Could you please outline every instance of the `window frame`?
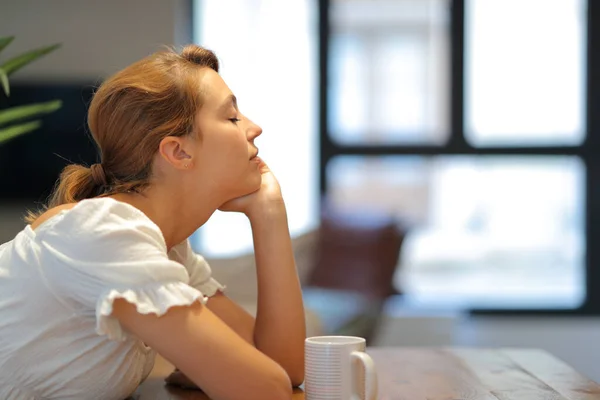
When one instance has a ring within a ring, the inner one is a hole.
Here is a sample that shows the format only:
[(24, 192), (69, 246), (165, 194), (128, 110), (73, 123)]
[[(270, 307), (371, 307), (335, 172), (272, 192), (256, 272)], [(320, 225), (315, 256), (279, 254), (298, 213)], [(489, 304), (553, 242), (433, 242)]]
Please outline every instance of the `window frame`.
[(318, 0), (319, 23), (318, 57), (319, 67), (319, 188), (322, 199), (326, 196), (328, 185), (326, 172), (329, 162), (337, 156), (354, 155), (370, 157), (397, 155), (433, 156), (446, 155), (504, 156), (519, 155), (527, 156), (554, 155), (578, 156), (586, 166), (585, 181), (585, 241), (586, 245), (585, 268), (585, 299), (580, 307), (573, 309), (486, 309), (480, 308), (466, 310), (472, 314), (481, 315), (510, 315), (595, 316), (600, 315), (600, 291), (595, 291), (600, 285), (600, 235), (600, 50), (600, 3), (587, 0), (584, 5), (587, 9), (587, 33), (585, 86), (586, 90), (585, 107), (586, 133), (581, 145), (475, 147), (466, 140), (464, 122), (464, 92), (465, 0), (450, 0), (449, 10), (450, 20), (449, 90), (450, 130), (448, 140), (442, 144), (426, 144), (422, 145), (402, 144), (377, 145), (365, 144), (345, 144), (337, 142), (328, 130), (328, 100), (329, 42), (331, 27), (330, 0)]

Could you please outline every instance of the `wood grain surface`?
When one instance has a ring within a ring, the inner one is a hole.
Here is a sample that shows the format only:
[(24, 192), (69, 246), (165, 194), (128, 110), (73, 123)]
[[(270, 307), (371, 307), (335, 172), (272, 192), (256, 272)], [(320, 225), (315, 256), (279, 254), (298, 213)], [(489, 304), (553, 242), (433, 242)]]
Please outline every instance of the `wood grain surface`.
[[(369, 348), (368, 352), (375, 361), (378, 375), (380, 400), (563, 400), (600, 400), (600, 385), (587, 378), (562, 361), (542, 350), (523, 349), (427, 348)], [(155, 368), (150, 376), (139, 388), (131, 399), (138, 400), (211, 400), (199, 390), (187, 390), (166, 385), (164, 380), (174, 368), (163, 359), (158, 356)], [(294, 394), (294, 400), (305, 399), (301, 389), (297, 389)]]

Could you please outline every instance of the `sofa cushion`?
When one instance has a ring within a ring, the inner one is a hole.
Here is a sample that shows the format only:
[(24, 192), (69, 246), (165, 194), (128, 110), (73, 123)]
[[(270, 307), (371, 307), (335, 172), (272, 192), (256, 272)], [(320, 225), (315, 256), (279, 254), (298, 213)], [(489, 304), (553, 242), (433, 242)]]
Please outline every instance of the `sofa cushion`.
[[(249, 303), (256, 302), (257, 296), (257, 281), (254, 254), (251, 253), (231, 258), (215, 258), (211, 259), (207, 258), (208, 263), (211, 267), (213, 276), (219, 282), (227, 286), (226, 292), (228, 296), (238, 303)], [(316, 246), (318, 235), (318, 230), (312, 230), (292, 238), (292, 244), (298, 273), (301, 284), (305, 284), (311, 272), (314, 265), (315, 246)]]

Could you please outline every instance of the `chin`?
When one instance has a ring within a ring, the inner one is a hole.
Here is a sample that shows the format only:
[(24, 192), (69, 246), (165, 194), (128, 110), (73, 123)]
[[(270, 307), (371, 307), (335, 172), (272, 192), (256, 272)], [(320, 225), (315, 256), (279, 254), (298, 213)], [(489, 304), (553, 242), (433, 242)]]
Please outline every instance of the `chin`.
[(256, 184), (250, 184), (246, 186), (247, 190), (246, 188), (245, 194), (250, 194), (255, 192), (259, 190), (260, 188), (260, 181)]
[(246, 174), (234, 183), (232, 181), (230, 185), (227, 185), (229, 188), (228, 192), (231, 193), (229, 197), (234, 198), (241, 197), (255, 192), (259, 190), (261, 186), (262, 180), (261, 175), (258, 171), (257, 173)]
[(249, 179), (240, 185), (238, 185), (236, 190), (232, 191), (233, 193), (232, 198), (242, 197), (243, 196), (248, 195), (257, 191), (260, 189), (261, 181), (260, 179), (254, 180), (256, 179)]

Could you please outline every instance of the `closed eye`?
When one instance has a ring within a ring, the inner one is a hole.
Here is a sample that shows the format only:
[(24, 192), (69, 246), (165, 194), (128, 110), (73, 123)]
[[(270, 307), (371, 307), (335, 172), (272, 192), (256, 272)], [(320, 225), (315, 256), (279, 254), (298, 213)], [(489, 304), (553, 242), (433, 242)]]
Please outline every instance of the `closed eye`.
[(240, 121), (242, 121), (238, 118), (230, 118), (229, 120), (235, 124)]

